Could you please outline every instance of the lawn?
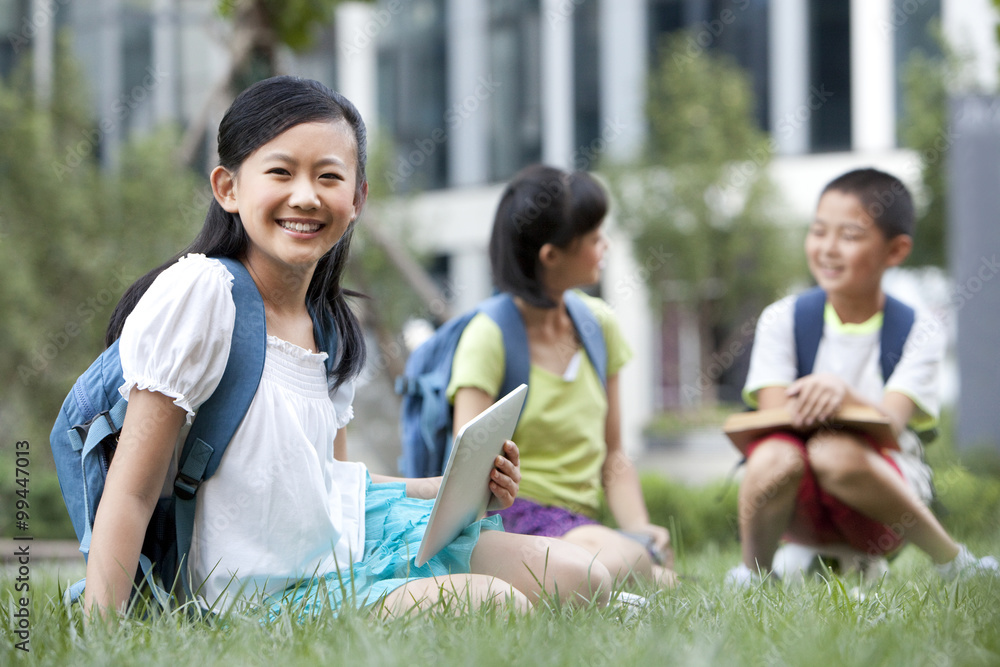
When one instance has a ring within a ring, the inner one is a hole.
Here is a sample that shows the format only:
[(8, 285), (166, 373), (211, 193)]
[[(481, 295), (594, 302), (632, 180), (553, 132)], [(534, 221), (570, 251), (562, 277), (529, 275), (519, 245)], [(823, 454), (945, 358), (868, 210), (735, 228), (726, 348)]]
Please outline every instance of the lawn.
[[(402, 620), (380, 621), (357, 611), (298, 620), (288, 616), (266, 625), (255, 617), (230, 615), (211, 624), (174, 614), (147, 621), (127, 620), (114, 633), (83, 631), (79, 608), (67, 609), (58, 599), (60, 580), (77, 576), (74, 567), (56, 574), (51, 566), (34, 565), (31, 573), (30, 652), (16, 651), (14, 573), (9, 567), (0, 577), (5, 611), (0, 630), (0, 664), (80, 665), (245, 665), (249, 664), (314, 665), (354, 664), (393, 665), (577, 665), (702, 664), (1000, 665), (1000, 580), (982, 579), (946, 585), (936, 577), (922, 554), (910, 547), (894, 562), (890, 578), (866, 589), (832, 575), (798, 586), (765, 586), (746, 592), (733, 592), (720, 583), (725, 572), (737, 559), (737, 550), (709, 548), (689, 553), (679, 565), (686, 578), (678, 590), (654, 595), (647, 608), (639, 610), (540, 607), (528, 616), (516, 616), (502, 610), (482, 611), (460, 617), (440, 611)], [(1000, 554), (1000, 539), (977, 548)]]
[[(290, 614), (264, 625), (258, 616), (229, 615), (209, 624), (176, 613), (149, 620), (127, 619), (114, 632), (83, 630), (80, 607), (66, 608), (60, 601), (59, 590), (82, 575), (82, 567), (32, 563), (30, 574), (30, 652), (17, 651), (18, 570), (0, 565), (0, 665), (131, 665), (177, 667), (189, 665), (407, 665), (786, 665), (1000, 665), (1000, 579), (982, 578), (946, 584), (936, 576), (926, 555), (908, 546), (892, 564), (889, 578), (866, 588), (830, 573), (799, 586), (765, 585), (751, 591), (733, 591), (722, 584), (725, 572), (739, 561), (735, 535), (735, 484), (690, 488), (647, 474), (642, 485), (654, 520), (671, 527), (683, 581), (676, 591), (650, 595), (648, 607), (635, 611), (596, 607), (560, 608), (540, 604), (532, 614), (519, 617), (497, 609), (456, 616), (451, 609), (386, 622), (355, 611), (300, 619)], [(945, 447), (930, 449), (946, 526), (977, 553), (1000, 555), (1000, 476), (975, 476)]]

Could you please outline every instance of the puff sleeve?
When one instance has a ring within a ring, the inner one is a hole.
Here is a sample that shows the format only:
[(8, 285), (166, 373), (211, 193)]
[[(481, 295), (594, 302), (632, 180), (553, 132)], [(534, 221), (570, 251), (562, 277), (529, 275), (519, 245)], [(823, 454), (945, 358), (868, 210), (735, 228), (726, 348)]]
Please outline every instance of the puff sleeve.
[(155, 391), (174, 399), (174, 404), (186, 410), (188, 423), (192, 422), (198, 407), (208, 399), (219, 384), (227, 363), (235, 321), (236, 310), (232, 295), (232, 276), (220, 262), (201, 255), (193, 254), (182, 258), (157, 277), (126, 319), (119, 342), (119, 346), (124, 382), (119, 391), (126, 399), (133, 388)]

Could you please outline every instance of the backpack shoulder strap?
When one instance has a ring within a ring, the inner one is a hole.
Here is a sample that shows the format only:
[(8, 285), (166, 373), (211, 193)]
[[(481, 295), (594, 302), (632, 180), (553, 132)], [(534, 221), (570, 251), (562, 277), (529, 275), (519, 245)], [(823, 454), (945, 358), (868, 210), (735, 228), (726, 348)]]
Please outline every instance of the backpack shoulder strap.
[(564, 293), (564, 302), (585, 350), (606, 390), (607, 384), (607, 348), (602, 326), (595, 315), (580, 296), (571, 290)]
[(803, 293), (797, 297), (794, 306), (794, 339), (796, 359), (797, 379), (809, 375), (812, 371), (819, 345), (823, 333), (826, 296), (824, 291), (818, 286)]
[(236, 318), (229, 355), (223, 377), (212, 395), (200, 408), (184, 444), (174, 485), (177, 545), (177, 564), (181, 569), (183, 583), (187, 591), (186, 559), (190, 546), (193, 529), (196, 493), (201, 483), (215, 472), (228, 445), (244, 416), (256, 392), (263, 369), (266, 350), (266, 326), (263, 301), (248, 271), (237, 259), (218, 258), (234, 277), (232, 293), (236, 309)]
[(883, 380), (887, 382), (902, 355), (904, 346), (915, 320), (915, 313), (914, 309), (902, 302), (886, 294), (880, 344), (880, 364)]
[(488, 315), (499, 327), (503, 336), (506, 359), (504, 377), (498, 398), (504, 396), (521, 384), (529, 384), (530, 370), (530, 354), (525, 326), (521, 314), (510, 294), (502, 293), (489, 298), (480, 305), (479, 311)]

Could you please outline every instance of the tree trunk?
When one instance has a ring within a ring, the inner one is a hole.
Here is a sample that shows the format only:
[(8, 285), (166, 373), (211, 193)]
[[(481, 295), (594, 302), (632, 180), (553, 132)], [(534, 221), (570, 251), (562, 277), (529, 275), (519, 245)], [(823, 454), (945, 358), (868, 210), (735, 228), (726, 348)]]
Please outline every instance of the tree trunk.
[[(260, 50), (269, 54), (269, 67), (274, 75), (276, 69), (275, 58), (276, 46), (274, 33), (267, 24), (266, 15), (260, 3), (254, 0), (243, 0), (235, 9), (232, 22), (233, 32), (230, 42), (230, 58), (225, 72), (210, 92), (196, 117), (188, 124), (177, 153), (178, 163), (194, 168), (199, 147), (207, 132), (215, 109), (228, 105), (233, 95), (233, 85), (239, 74), (246, 70), (255, 51)], [(206, 166), (209, 171), (214, 165), (210, 164)]]

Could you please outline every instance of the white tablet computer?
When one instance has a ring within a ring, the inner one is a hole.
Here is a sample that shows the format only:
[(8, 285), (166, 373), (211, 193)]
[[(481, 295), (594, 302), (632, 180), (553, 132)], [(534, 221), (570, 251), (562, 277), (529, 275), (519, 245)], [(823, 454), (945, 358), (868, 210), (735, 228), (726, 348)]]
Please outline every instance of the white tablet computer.
[(512, 437), (527, 393), (527, 385), (523, 384), (499, 400), (460, 429), (454, 443), (415, 563), (420, 567), (455, 539), (469, 525), (483, 516), (490, 500), (489, 478), (496, 456), (502, 452), (504, 443)]

